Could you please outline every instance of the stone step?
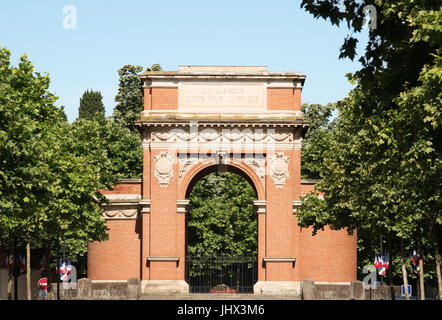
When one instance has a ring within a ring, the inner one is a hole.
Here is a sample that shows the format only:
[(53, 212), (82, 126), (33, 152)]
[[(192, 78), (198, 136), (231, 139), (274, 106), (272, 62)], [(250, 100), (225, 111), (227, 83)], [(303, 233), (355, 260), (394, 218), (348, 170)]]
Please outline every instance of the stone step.
[(212, 293), (204, 294), (198, 294), (142, 294), (139, 299), (142, 300), (301, 300), (301, 295), (271, 295), (257, 294), (259, 295), (251, 294), (216, 294)]

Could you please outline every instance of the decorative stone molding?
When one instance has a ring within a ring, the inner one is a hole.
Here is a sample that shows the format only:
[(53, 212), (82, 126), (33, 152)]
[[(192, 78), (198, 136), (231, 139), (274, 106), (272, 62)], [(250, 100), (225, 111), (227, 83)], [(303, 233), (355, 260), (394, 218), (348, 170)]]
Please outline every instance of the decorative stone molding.
[(154, 172), (154, 176), (158, 179), (158, 183), (159, 183), (161, 187), (165, 187), (169, 184), (170, 180), (173, 176), (173, 161), (174, 157), (170, 155), (166, 152), (160, 152), (160, 154), (154, 156), (155, 168)]
[(282, 143), (293, 142), (293, 133), (286, 129), (282, 130), (276, 127), (272, 128), (258, 129), (254, 130), (250, 129), (248, 124), (239, 125), (229, 128), (222, 128), (218, 125), (199, 124), (198, 131), (193, 132), (180, 128), (175, 128), (165, 127), (151, 132), (150, 137), (150, 142), (218, 142), (222, 141), (232, 143), (241, 143), (248, 142), (252, 143), (261, 142), (269, 142)]
[(256, 210), (258, 214), (265, 214), (266, 212), (266, 201), (264, 200), (255, 200), (254, 203), (255, 210)]
[(104, 208), (103, 216), (105, 220), (128, 220), (137, 218), (138, 210), (138, 204), (142, 196), (138, 194), (103, 194), (108, 200), (110, 204), (103, 204), (103, 210)]
[(279, 152), (272, 156), (270, 158), (271, 172), (271, 176), (274, 182), (274, 185), (278, 188), (282, 188), (286, 181), (289, 176), (288, 163), (289, 165), (289, 156), (284, 156), (284, 152)]
[[(205, 154), (201, 154), (205, 157), (201, 160), (214, 159), (216, 164), (226, 165), (232, 162), (242, 162), (246, 164), (252, 168), (260, 179), (264, 186), (265, 184), (266, 160), (265, 155), (261, 154), (256, 155), (250, 154), (244, 154), (244, 158), (242, 154), (231, 154), (227, 152), (223, 151), (217, 151), (216, 154), (212, 154), (209, 156)], [(178, 178), (182, 179), (192, 166), (202, 159), (200, 159), (200, 154), (196, 153), (186, 155), (184, 158), (182, 155), (178, 155), (179, 167), (179, 174)]]
[[(279, 124), (271, 123), (271, 124), (248, 122), (234, 123), (236, 124), (210, 122), (210, 123), (190, 121), (183, 123), (176, 123), (168, 122), (162, 123), (154, 122), (150, 123), (140, 122), (139, 125), (146, 125), (150, 129), (144, 130), (142, 143), (144, 149), (177, 149), (197, 148), (201, 147), (211, 150), (251, 150), (255, 153), (261, 153), (267, 150), (300, 150), (302, 145), (302, 137), (308, 125), (304, 123)], [(196, 122), (196, 126), (191, 124)]]
[(122, 219), (126, 220), (131, 219), (136, 219), (138, 211), (137, 207), (135, 207), (132, 205), (112, 205), (110, 206), (105, 206), (103, 215), (106, 220), (115, 220)]
[(265, 159), (262, 155), (262, 157), (250, 155), (246, 155), (244, 159), (245, 162), (254, 169), (258, 176), (260, 178), (264, 186), (265, 174)]
[(191, 155), (187, 155), (186, 158), (179, 157), (179, 177), (180, 179), (184, 177), (185, 173), (190, 169), (192, 165), (196, 163), (199, 159), (199, 158), (198, 154), (189, 154)]
[(293, 213), (294, 215), (299, 207), (300, 209), (302, 202), (299, 200), (294, 200), (293, 203)]
[(177, 213), (183, 213), (185, 214), (187, 212), (190, 201), (191, 200), (177, 200)]

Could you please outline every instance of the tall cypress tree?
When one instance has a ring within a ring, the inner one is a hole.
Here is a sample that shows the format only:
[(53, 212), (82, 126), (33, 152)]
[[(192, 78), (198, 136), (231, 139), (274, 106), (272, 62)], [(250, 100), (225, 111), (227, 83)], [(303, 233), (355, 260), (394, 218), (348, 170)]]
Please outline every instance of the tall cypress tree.
[(93, 120), (98, 117), (104, 118), (105, 112), (105, 108), (102, 101), (102, 96), (99, 91), (87, 90), (80, 99), (79, 115), (79, 119)]

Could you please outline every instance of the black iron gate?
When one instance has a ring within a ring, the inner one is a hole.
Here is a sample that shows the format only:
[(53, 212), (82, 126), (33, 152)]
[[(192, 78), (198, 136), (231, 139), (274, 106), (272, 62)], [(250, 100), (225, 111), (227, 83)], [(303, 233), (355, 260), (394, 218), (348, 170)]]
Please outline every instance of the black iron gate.
[(253, 287), (257, 280), (257, 257), (233, 256), (205, 257), (200, 257), (188, 256), (186, 259), (186, 279), (190, 287), (190, 293), (253, 293)]

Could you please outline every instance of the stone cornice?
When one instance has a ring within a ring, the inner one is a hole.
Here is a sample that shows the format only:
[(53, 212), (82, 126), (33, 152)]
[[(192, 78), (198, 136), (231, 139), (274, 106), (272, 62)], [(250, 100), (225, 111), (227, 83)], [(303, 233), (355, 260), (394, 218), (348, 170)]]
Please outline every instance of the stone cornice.
[[(198, 126), (200, 126), (203, 128), (209, 127), (218, 128), (222, 127), (229, 128), (293, 128), (302, 128), (306, 130), (310, 125), (310, 123), (301, 121), (295, 122), (265, 122), (255, 123), (239, 122), (228, 122), (207, 121), (203, 122), (198, 122)], [(188, 127), (192, 125), (189, 121), (185, 122), (170, 122), (166, 121), (162, 122), (154, 121), (136, 121), (135, 124), (140, 127), (144, 126), (151, 127)]]
[(179, 86), (186, 83), (195, 82), (215, 82), (227, 84), (249, 83), (262, 84), (264, 89), (269, 88), (283, 88), (302, 89), (304, 85), (306, 77), (304, 74), (297, 72), (268, 72), (266, 66), (179, 66), (177, 71), (151, 71), (140, 74), (139, 78), (142, 83), (144, 88), (175, 88), (179, 90)]
[(303, 84), (306, 78), (304, 74), (297, 72), (226, 72), (218, 72), (214, 71), (202, 72), (192, 72), (170, 71), (158, 71), (156, 72), (145, 72), (139, 76), (141, 80), (158, 79), (183, 80), (197, 79), (200, 80), (237, 80), (261, 80), (259, 81), (268, 80), (299, 80)]
[(309, 127), (309, 122), (304, 121), (304, 113), (300, 111), (283, 111), (251, 112), (244, 113), (240, 112), (235, 113), (203, 112), (184, 112), (177, 110), (164, 110), (158, 111), (146, 110), (141, 113), (141, 119), (135, 122), (137, 125), (153, 123), (152, 124), (158, 123), (161, 125), (168, 124), (185, 125), (189, 125), (193, 122), (198, 122), (199, 125), (210, 124), (227, 124), (225, 125), (231, 124), (244, 123), (244, 125), (264, 125), (268, 124), (283, 125), (294, 124)]

